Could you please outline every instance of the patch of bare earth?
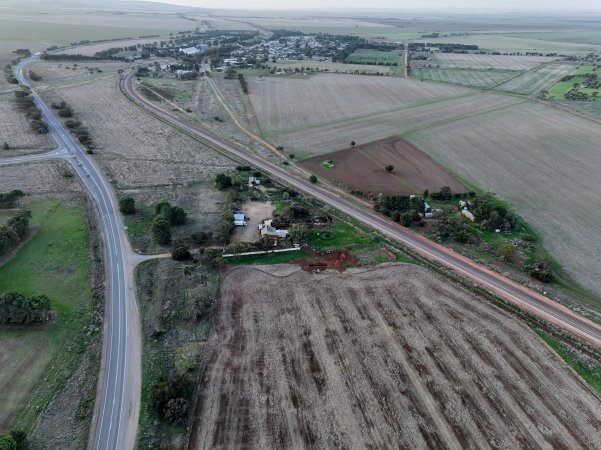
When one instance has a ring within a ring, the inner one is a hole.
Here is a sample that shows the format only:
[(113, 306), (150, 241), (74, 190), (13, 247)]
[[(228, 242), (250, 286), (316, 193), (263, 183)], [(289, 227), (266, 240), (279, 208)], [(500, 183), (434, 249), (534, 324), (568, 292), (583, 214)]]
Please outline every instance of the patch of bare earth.
[[(350, 188), (375, 195), (379, 193), (390, 194), (421, 194), (427, 189), (433, 192), (439, 190), (443, 186), (450, 186), (453, 192), (465, 192), (469, 190), (461, 181), (446, 171), (428, 155), (403, 139), (393, 138), (378, 141), (312, 158), (302, 161), (301, 166), (323, 178), (334, 180)], [(327, 168), (322, 166), (324, 160), (331, 161), (333, 168)], [(394, 170), (390, 173), (386, 173), (385, 165), (394, 165)]]
[(0, 192), (5, 192), (15, 189), (19, 189), (28, 194), (65, 194), (77, 192), (81, 192), (81, 186), (76, 176), (70, 177), (65, 177), (64, 174), (74, 172), (67, 163), (60, 161), (42, 161), (24, 164), (14, 165), (0, 166)]
[(33, 130), (30, 126), (28, 120), (23, 112), (18, 109), (13, 99), (13, 94), (0, 97), (0, 146), (6, 143), (9, 145), (9, 150), (4, 150), (1, 146), (0, 149), (0, 158), (6, 158), (44, 151), (54, 147), (54, 143), (48, 135), (40, 134)]
[(517, 320), (439, 276), (416, 266), (391, 265), (370, 270), (354, 268), (342, 274), (331, 272), (315, 274), (284, 266), (264, 268), (242, 267), (231, 270), (222, 281), (221, 296), (213, 321), (213, 329), (202, 366), (190, 442), (191, 449), (220, 448), (429, 448), (601, 448), (601, 399), (536, 336)]

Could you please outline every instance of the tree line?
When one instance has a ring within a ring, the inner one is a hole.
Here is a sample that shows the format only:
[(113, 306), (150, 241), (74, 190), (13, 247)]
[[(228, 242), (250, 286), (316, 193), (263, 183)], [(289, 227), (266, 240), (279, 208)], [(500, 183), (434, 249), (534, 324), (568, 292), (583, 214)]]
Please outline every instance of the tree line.
[(18, 292), (12, 291), (0, 294), (0, 324), (30, 324), (36, 322), (44, 322), (48, 320), (50, 308), (50, 301), (46, 295), (39, 295), (27, 298)]
[(21, 89), (14, 92), (15, 101), (20, 110), (24, 111), (25, 115), (29, 119), (31, 128), (41, 134), (46, 134), (49, 130), (47, 123), (42, 118), (42, 113), (35, 103), (34, 99), (29, 89), (23, 86)]
[(6, 225), (0, 227), (0, 257), (6, 254), (20, 243), (26, 237), (30, 230), (29, 221), (31, 217), (31, 212), (27, 210), (23, 210), (18, 213), (7, 221)]

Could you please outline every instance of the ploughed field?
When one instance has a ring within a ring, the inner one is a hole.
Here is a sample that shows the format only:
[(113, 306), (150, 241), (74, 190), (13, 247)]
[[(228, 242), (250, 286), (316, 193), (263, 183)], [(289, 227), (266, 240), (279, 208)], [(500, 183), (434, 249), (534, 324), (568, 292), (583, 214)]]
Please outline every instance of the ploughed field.
[(237, 267), (224, 277), (209, 344), (203, 361), (189, 448), (485, 448), (601, 448), (601, 400), (530, 330), (510, 316), (437, 275), (416, 266), (392, 265), (371, 269), (353, 269), (341, 274), (332, 272), (315, 274), (284, 265), (263, 270), (256, 267)]
[[(421, 194), (427, 189), (432, 192), (437, 191), (443, 186), (450, 186), (453, 192), (465, 192), (469, 190), (461, 181), (446, 171), (429, 156), (405, 140), (398, 138), (391, 138), (382, 140), (304, 160), (301, 164), (306, 169), (320, 177), (336, 181), (352, 189), (358, 189), (365, 193), (378, 194)], [(393, 173), (387, 173), (384, 168), (388, 164), (394, 165)]]

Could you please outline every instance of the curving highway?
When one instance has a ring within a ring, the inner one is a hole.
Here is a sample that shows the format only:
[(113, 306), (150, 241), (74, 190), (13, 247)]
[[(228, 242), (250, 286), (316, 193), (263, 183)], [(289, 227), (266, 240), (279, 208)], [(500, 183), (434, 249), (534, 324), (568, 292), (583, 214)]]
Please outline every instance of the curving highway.
[[(95, 450), (132, 448), (134, 444), (131, 435), (135, 435), (138, 414), (139, 390), (139, 343), (137, 339), (137, 312), (131, 275), (130, 250), (123, 231), (123, 227), (116, 200), (110, 185), (96, 165), (37, 93), (31, 89), (32, 95), (49, 127), (49, 131), (58, 145), (58, 149), (48, 153), (8, 159), (0, 162), (5, 165), (55, 158), (62, 158), (69, 161), (89, 192), (97, 208), (104, 238), (107, 300), (105, 311), (105, 326), (103, 360), (99, 382), (99, 393), (88, 447)], [(25, 67), (38, 58), (32, 57), (21, 61), (15, 69), (15, 75), (21, 84), (32, 88), (24, 74)]]
[(595, 346), (601, 348), (601, 326), (583, 317), (554, 301), (452, 251), (431, 241), (412, 231), (386, 219), (373, 211), (359, 206), (352, 202), (341, 197), (331, 190), (324, 189), (288, 172), (282, 168), (246, 151), (241, 147), (212, 134), (205, 129), (182, 120), (180, 116), (159, 107), (144, 98), (134, 88), (135, 75), (133, 71), (121, 80), (121, 89), (137, 105), (161, 120), (199, 139), (211, 147), (237, 160), (247, 162), (264, 171), (276, 180), (308, 194), (399, 242), (423, 256), (454, 270), (477, 285), (495, 293), (508, 301), (553, 324), (569, 331)]

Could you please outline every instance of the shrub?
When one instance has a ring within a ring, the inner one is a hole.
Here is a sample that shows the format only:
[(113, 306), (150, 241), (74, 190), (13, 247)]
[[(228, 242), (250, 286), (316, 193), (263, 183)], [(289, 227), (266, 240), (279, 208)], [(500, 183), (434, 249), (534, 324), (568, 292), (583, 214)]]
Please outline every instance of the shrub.
[(9, 150), (10, 148), (9, 144), (6, 142), (4, 142), (3, 145), (3, 149), (5, 150)]
[(316, 176), (315, 175), (311, 175), (309, 178), (309, 181), (314, 184), (317, 183), (318, 180)]
[(165, 218), (158, 214), (153, 221), (151, 227), (153, 238), (156, 242), (162, 245), (165, 245), (171, 242), (171, 233), (170, 224)]
[(399, 215), (399, 221), (402, 225), (406, 227), (410, 227), (413, 221), (413, 213), (411, 212), (405, 212)]
[(123, 197), (119, 198), (119, 209), (122, 214), (126, 215), (130, 215), (135, 213), (135, 199), (130, 196), (125, 196), (127, 197)]
[(210, 232), (206, 232), (198, 231), (200, 232), (195, 232), (191, 235), (191, 239), (194, 244), (200, 245), (212, 239), (212, 233)]
[(174, 206), (173, 208), (172, 206), (171, 224), (176, 226), (185, 224), (186, 222), (187, 215), (186, 211), (182, 208), (177, 206)]
[(11, 435), (7, 433), (5, 434), (0, 434), (0, 450), (17, 450), (17, 445), (15, 441)]
[(534, 278), (540, 281), (547, 283), (553, 280), (553, 276), (551, 270), (551, 265), (549, 261), (545, 259), (543, 259), (529, 266), (528, 269), (529, 274)]
[(222, 173), (216, 175), (215, 180), (215, 185), (218, 190), (223, 190), (231, 186), (232, 186), (232, 178)]
[(174, 249), (172, 253), (172, 258), (175, 260), (179, 261), (183, 261), (189, 259), (191, 255), (187, 248), (186, 248), (182, 246)]
[(516, 247), (512, 244), (507, 243), (505, 244), (501, 244), (499, 248), (502, 257), (508, 261), (512, 261), (515, 256), (517, 252), (517, 251)]

